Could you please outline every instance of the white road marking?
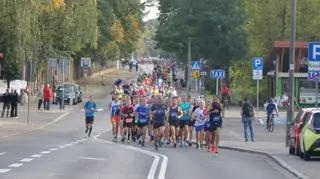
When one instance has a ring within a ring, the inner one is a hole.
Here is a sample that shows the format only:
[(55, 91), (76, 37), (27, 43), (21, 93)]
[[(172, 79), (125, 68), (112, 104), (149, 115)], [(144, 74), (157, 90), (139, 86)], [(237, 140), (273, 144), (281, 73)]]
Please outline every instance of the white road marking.
[(48, 150), (52, 151), (57, 151), (59, 149), (55, 148), (52, 148)]
[(10, 171), (12, 169), (0, 169), (0, 173), (6, 173)]
[(74, 144), (69, 143), (71, 144), (67, 144), (64, 146), (68, 146), (66, 147), (71, 146)]
[(103, 158), (97, 158), (85, 157), (81, 157), (81, 159), (90, 160), (102, 161), (106, 159)]
[[(166, 169), (167, 171), (168, 158), (167, 156), (157, 153), (130, 146), (126, 145), (121, 145), (121, 147), (126, 149), (131, 150), (149, 155), (150, 156), (154, 157), (154, 160), (149, 171), (147, 179), (155, 179), (156, 171), (161, 156), (162, 158), (162, 162), (161, 167), (159, 173), (158, 179), (165, 179)], [(98, 137), (94, 137), (94, 139), (110, 144), (115, 144), (112, 142), (101, 139), (96, 138)]]
[(42, 157), (42, 155), (36, 154), (31, 156), (31, 157), (37, 158)]
[(43, 151), (40, 153), (44, 154), (48, 154), (52, 152), (48, 151)]
[(62, 148), (66, 148), (66, 146), (60, 146), (59, 148), (64, 149)]
[(12, 167), (17, 168), (23, 165), (22, 163), (14, 163), (10, 165), (7, 167)]
[(19, 161), (21, 162), (30, 162), (34, 159), (30, 158), (25, 158), (21, 160)]
[(1, 152), (0, 155), (5, 155), (7, 153), (5, 152)]
[(71, 144), (76, 145), (74, 144), (78, 144), (78, 142), (72, 142)]

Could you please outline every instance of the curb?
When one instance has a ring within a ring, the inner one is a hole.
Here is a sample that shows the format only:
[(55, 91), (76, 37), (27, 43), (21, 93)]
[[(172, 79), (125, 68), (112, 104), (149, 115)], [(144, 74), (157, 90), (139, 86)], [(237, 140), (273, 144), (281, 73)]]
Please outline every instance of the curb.
[(301, 179), (308, 179), (309, 177), (301, 173), (292, 167), (283, 160), (275, 155), (264, 152), (260, 152), (246, 149), (242, 149), (234, 147), (232, 147), (220, 146), (219, 148), (227, 150), (231, 150), (241, 152), (250, 153), (254, 154), (263, 155), (269, 158), (279, 165), (281, 167), (287, 171), (292, 174), (296, 177), (300, 178)]
[[(261, 152), (247, 149), (243, 149), (234, 147), (221, 146), (220, 144), (219, 148), (226, 150), (230, 150), (240, 152), (249, 153), (253, 154), (262, 155), (267, 157), (272, 160), (281, 167), (296, 177), (300, 179), (308, 179), (311, 178), (307, 176), (298, 171), (285, 162), (284, 160), (272, 154), (267, 153), (265, 152)], [(192, 142), (192, 144), (196, 144), (196, 142)]]

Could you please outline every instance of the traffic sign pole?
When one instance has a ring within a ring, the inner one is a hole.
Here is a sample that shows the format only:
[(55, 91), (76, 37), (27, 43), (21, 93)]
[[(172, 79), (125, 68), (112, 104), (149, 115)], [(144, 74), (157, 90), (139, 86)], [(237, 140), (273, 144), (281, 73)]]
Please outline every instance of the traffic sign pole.
[(218, 96), (219, 88), (219, 81), (217, 77), (216, 79), (216, 96)]
[(257, 99), (257, 103), (256, 101), (257, 109), (258, 111), (259, 107), (259, 80), (257, 80), (257, 97), (256, 95)]
[(318, 107), (318, 103), (319, 89), (319, 82), (318, 81), (314, 82), (316, 83), (316, 94), (315, 107)]

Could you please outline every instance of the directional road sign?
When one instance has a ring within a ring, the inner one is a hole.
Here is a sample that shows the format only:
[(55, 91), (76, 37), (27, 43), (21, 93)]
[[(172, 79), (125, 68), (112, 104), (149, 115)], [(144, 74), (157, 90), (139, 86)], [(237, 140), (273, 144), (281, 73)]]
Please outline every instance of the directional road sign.
[(210, 77), (213, 79), (224, 79), (225, 77), (225, 70), (215, 69), (216, 70), (211, 70), (210, 73)]
[(195, 70), (200, 70), (201, 68), (201, 66), (200, 61), (191, 61), (191, 64), (192, 68), (190, 69)]
[(320, 81), (320, 42), (310, 42), (308, 46), (308, 78), (309, 80), (313, 80)]
[(256, 80), (262, 80), (263, 76), (263, 57), (256, 57), (252, 58), (253, 74), (253, 79)]

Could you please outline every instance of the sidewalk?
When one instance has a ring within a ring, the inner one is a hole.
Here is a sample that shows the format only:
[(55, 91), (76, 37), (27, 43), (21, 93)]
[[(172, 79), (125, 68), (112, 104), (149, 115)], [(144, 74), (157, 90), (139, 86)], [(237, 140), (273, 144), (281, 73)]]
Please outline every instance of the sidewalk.
[(243, 126), (242, 122), (240, 118), (240, 107), (232, 107), (226, 111), (226, 118), (224, 119), (223, 126), (221, 133), (221, 140), (220, 147), (226, 149), (259, 154), (267, 156), (273, 160), (277, 163), (282, 167), (290, 172), (299, 178), (319, 178), (319, 165), (320, 160), (315, 159), (315, 160), (307, 162), (302, 160), (298, 157), (291, 155), (289, 155), (288, 148), (285, 147), (285, 134), (286, 128), (285, 124), (286, 114), (285, 112), (279, 112), (279, 118), (275, 119), (275, 128), (273, 133), (266, 132), (264, 119), (265, 117), (264, 112), (258, 112), (258, 120), (254, 121), (255, 142), (244, 142)]
[[(28, 106), (27, 104), (23, 106), (19, 105), (18, 108), (18, 118), (0, 118), (0, 139), (5, 138), (10, 136), (21, 135), (28, 132), (39, 129), (57, 122), (70, 113), (75, 109), (80, 107), (78, 106), (82, 104), (74, 105), (66, 105), (65, 110), (60, 110), (58, 105), (50, 105), (50, 111), (45, 111), (41, 108), (40, 112), (37, 108), (37, 102), (32, 102), (34, 103), (30, 103), (29, 110), (30, 108), (29, 117), (29, 124), (27, 124), (28, 116)], [(138, 72), (128, 72), (128, 70), (114, 70), (107, 69), (104, 74), (104, 86), (101, 85), (101, 75), (96, 75), (89, 77), (87, 85), (87, 91), (84, 95), (84, 101), (88, 95), (92, 95), (96, 98), (103, 97), (110, 91), (113, 84), (115, 80), (119, 78), (124, 80), (133, 78), (137, 76)]]

